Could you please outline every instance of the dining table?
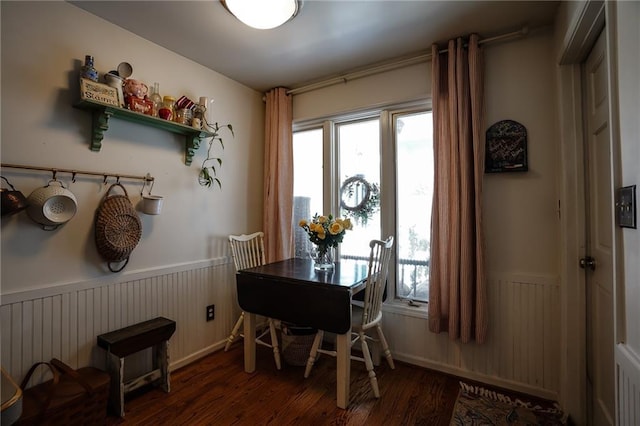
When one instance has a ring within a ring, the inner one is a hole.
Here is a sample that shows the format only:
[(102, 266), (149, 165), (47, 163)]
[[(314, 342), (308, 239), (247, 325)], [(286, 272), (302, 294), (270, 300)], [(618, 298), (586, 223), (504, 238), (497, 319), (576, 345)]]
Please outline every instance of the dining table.
[[(336, 387), (336, 399), (338, 408), (346, 409), (349, 404), (350, 378), (352, 297), (365, 287), (367, 275), (367, 264), (360, 261), (342, 259), (334, 264), (334, 268), (326, 271), (315, 270), (313, 260), (304, 258), (291, 258), (237, 271), (236, 277), (238, 301), (240, 306), (245, 313), (244, 322), (244, 336), (254, 336), (256, 328), (256, 315), (267, 317), (336, 334)], [(253, 373), (256, 367), (256, 344), (255, 339), (244, 338), (244, 367), (246, 372)]]

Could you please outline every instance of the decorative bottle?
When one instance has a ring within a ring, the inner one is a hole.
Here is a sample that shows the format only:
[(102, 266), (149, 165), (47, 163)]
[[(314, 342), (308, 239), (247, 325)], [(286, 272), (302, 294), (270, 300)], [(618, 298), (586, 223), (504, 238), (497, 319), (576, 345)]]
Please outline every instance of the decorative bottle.
[(87, 79), (97, 82), (98, 80), (98, 71), (94, 67), (94, 58), (90, 55), (85, 55), (85, 64), (81, 68), (81, 77)]
[(153, 88), (152, 93), (149, 98), (153, 103), (153, 111), (152, 115), (155, 117), (158, 117), (160, 108), (162, 108), (163, 104), (163, 99), (159, 91), (159, 83), (155, 82), (153, 85)]

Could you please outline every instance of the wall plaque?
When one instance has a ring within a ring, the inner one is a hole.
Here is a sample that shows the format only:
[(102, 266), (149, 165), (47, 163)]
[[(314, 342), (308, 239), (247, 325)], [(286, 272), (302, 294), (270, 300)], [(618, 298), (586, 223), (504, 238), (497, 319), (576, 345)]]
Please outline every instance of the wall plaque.
[(489, 173), (498, 172), (528, 171), (527, 156), (527, 132), (525, 127), (521, 124), (512, 120), (502, 120), (490, 126), (486, 133), (485, 168), (485, 172)]

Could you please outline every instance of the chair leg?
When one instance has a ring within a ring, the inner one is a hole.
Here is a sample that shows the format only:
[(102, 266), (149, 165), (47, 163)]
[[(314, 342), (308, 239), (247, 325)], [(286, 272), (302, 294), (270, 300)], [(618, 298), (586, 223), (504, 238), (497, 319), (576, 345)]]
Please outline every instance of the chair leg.
[(268, 322), (270, 330), (271, 340), (271, 344), (273, 349), (274, 357), (277, 369), (277, 370), (281, 370), (281, 359), (279, 349), (278, 339), (277, 337), (276, 328), (273, 319), (269, 318)]
[(231, 334), (228, 336), (224, 351), (227, 352), (230, 347), (239, 333), (243, 323), (245, 313), (243, 311), (240, 316), (233, 328)]
[(381, 325), (377, 325), (376, 328), (379, 339), (382, 347), (383, 353), (386, 358), (389, 365), (392, 369), (395, 369), (395, 367), (393, 359), (387, 342), (382, 331)]
[(366, 368), (369, 376), (371, 385), (373, 389), (375, 397), (380, 399), (380, 394), (376, 375), (374, 369), (370, 351), (368, 345), (366, 341), (366, 336), (364, 332), (360, 332), (360, 337), (363, 355), (365, 363)]
[(319, 348), (322, 343), (323, 337), (323, 330), (318, 330), (313, 342), (306, 368), (305, 370), (304, 377), (308, 378), (309, 375), (317, 357)]

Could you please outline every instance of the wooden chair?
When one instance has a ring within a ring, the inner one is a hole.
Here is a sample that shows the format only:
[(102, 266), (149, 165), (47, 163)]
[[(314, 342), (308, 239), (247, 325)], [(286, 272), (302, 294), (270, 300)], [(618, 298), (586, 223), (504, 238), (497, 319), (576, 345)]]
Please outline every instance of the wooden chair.
[[(363, 307), (352, 305), (352, 331), (351, 348), (357, 341), (361, 342), (362, 357), (351, 355), (351, 359), (365, 362), (368, 373), (375, 397), (379, 398), (380, 394), (371, 354), (367, 340), (376, 340), (380, 342), (384, 356), (391, 368), (395, 369), (393, 359), (381, 327), (382, 313), (381, 309), (383, 296), (386, 285), (389, 263), (392, 255), (393, 237), (389, 236), (386, 241), (374, 240), (370, 242), (370, 253), (367, 280)], [(336, 352), (321, 348), (324, 332), (320, 329), (315, 337), (305, 371), (304, 378), (308, 377), (319, 353), (336, 356)], [(378, 340), (366, 334), (369, 329), (376, 329)]]
[[(229, 240), (236, 271), (265, 264), (264, 244), (263, 240), (264, 236), (264, 232), (256, 232), (248, 235), (229, 235)], [(273, 349), (274, 356), (277, 369), (281, 370), (281, 360), (276, 329), (275, 319), (267, 318), (268, 326), (256, 338), (256, 343)], [(225, 350), (226, 352), (238, 336), (245, 337), (240, 331), (243, 324), (245, 312), (242, 312), (240, 316), (227, 339)], [(271, 342), (267, 342), (262, 339), (270, 332)]]

